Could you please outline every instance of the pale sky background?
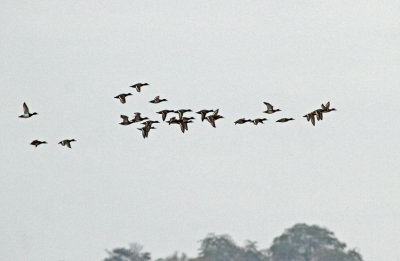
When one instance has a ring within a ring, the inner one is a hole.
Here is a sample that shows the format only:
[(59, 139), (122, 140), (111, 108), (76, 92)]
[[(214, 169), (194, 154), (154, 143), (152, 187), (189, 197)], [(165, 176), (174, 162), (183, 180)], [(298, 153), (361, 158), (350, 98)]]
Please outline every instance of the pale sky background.
[[(1, 133), (0, 138), (0, 248), (2, 261), (102, 260), (106, 255), (104, 248), (124, 247), (134, 240), (143, 244), (154, 258), (163, 257), (177, 250), (196, 256), (199, 243), (209, 232), (228, 233), (241, 245), (246, 239), (257, 240), (263, 249), (287, 228), (299, 222), (324, 226), (335, 232), (339, 239), (358, 249), (367, 261), (398, 261), (400, 254), (400, 177), (399, 168), (400, 28), (400, 1), (337, 0), (329, 1), (303, 0), (289, 1), (26, 1), (2, 0), (0, 6)], [(120, 114), (132, 115), (136, 110), (155, 119), (161, 118), (154, 112), (166, 108), (191, 108), (196, 111), (205, 108), (219, 108), (226, 119), (218, 121), (216, 129), (197, 120), (184, 135), (177, 127), (160, 124), (145, 141), (135, 126), (119, 126)], [(328, 101), (339, 111), (328, 114), (315, 128), (301, 116)], [(263, 126), (234, 126), (233, 121), (241, 117), (264, 117), (270, 120)], [(29, 119), (19, 119), (24, 101), (39, 115)], [(263, 114), (263, 101), (270, 102), (283, 111), (271, 116)], [(63, 138), (78, 139), (71, 150), (57, 144)], [(137, 82), (150, 82), (140, 94), (127, 86)], [(133, 92), (124, 105), (112, 97), (123, 92)], [(158, 94), (170, 101), (156, 105), (147, 102)], [(46, 140), (49, 144), (35, 148), (28, 144), (34, 139)], [(281, 117), (295, 117), (295, 121), (284, 124), (274, 123)]]

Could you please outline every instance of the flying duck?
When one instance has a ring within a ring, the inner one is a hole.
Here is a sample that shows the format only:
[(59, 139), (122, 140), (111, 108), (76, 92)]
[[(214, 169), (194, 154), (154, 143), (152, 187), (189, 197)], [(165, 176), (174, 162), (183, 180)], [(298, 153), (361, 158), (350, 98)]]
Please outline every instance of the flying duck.
[(149, 126), (151, 127), (145, 126), (141, 128), (138, 128), (138, 131), (139, 129), (142, 133), (142, 135), (144, 139), (147, 138), (149, 133), (151, 129), (155, 129), (157, 128), (153, 127)]
[(219, 110), (218, 108), (217, 110), (215, 110), (213, 114), (209, 116), (206, 117), (207, 120), (215, 129), (216, 127), (215, 121), (219, 119), (224, 118), (223, 116), (219, 115), (218, 116)]
[(157, 96), (152, 100), (148, 102), (156, 104), (163, 102), (168, 100), (166, 99), (160, 99), (160, 96)]
[(314, 112), (316, 111), (312, 112), (303, 116), (304, 117), (308, 118), (307, 119), (307, 121), (311, 121), (311, 122), (315, 127), (315, 120), (316, 112)]
[(141, 92), (141, 87), (149, 85), (148, 83), (137, 83), (129, 87), (135, 88), (137, 91), (137, 92)]
[(193, 120), (196, 118), (192, 117), (183, 117), (182, 120), (182, 124), (183, 124), (185, 129), (188, 130), (188, 123), (193, 123)]
[(195, 113), (202, 115), (201, 116), (201, 121), (204, 121), (206, 119), (206, 115), (211, 112), (213, 112), (213, 110), (201, 110)]
[(274, 110), (272, 105), (269, 103), (265, 102), (264, 103), (267, 107), (267, 109), (268, 110), (264, 111), (264, 113), (271, 114), (272, 114), (274, 113), (282, 110), (278, 109)]
[(281, 122), (282, 123), (287, 122), (295, 119), (291, 118), (282, 118), (276, 121), (277, 122)]
[(247, 122), (252, 122), (252, 120), (250, 119), (240, 118), (242, 119), (239, 119), (233, 123), (235, 123), (235, 125), (238, 124), (243, 124)]
[(321, 103), (322, 112), (326, 113), (332, 111), (336, 111), (336, 109), (334, 108), (330, 109), (329, 106), (330, 108), (330, 103), (329, 101), (326, 105), (322, 104)]
[(128, 94), (120, 94), (114, 97), (114, 98), (119, 99), (122, 104), (125, 104), (126, 102), (126, 97), (132, 95), (131, 93), (126, 93)]
[(33, 140), (30, 144), (30, 145), (34, 145), (36, 147), (42, 144), (47, 144), (47, 142), (45, 141)]
[(135, 122), (133, 121), (129, 121), (128, 116), (124, 115), (120, 115), (120, 117), (121, 117), (123, 121), (120, 123), (118, 124), (125, 125), (129, 125)]
[(148, 120), (148, 121), (140, 123), (146, 126), (144, 127), (148, 127), (148, 128), (152, 126), (152, 124), (157, 123), (159, 123), (159, 121)]
[(18, 117), (23, 118), (29, 118), (34, 115), (38, 115), (37, 114), (36, 112), (32, 113), (29, 112), (29, 109), (25, 102), (23, 104), (23, 108), (24, 114), (23, 114)]
[(178, 110), (174, 111), (174, 112), (179, 114), (179, 119), (182, 119), (184, 113), (188, 112), (192, 112), (192, 110), (190, 109), (182, 109)]
[(132, 122), (139, 122), (144, 120), (148, 120), (148, 117), (141, 117), (141, 113), (137, 112), (135, 112), (133, 118)]
[(174, 112), (174, 110), (163, 110), (156, 113), (163, 115), (162, 116), (162, 120), (165, 121), (168, 113)]
[(66, 147), (71, 148), (71, 144), (69, 143), (74, 142), (77, 140), (73, 139), (66, 139), (61, 141), (57, 144), (61, 144), (63, 146), (68, 146)]
[(322, 109), (318, 109), (313, 112), (314, 114), (315, 112), (318, 121), (321, 120), (323, 120), (323, 110)]
[(173, 117), (171, 118), (167, 121), (166, 121), (169, 125), (174, 124), (178, 124), (182, 121), (175, 118), (177, 117)]
[(255, 119), (252, 121), (254, 125), (258, 125), (259, 123), (264, 124), (264, 121), (268, 120), (265, 118), (258, 118), (256, 119)]

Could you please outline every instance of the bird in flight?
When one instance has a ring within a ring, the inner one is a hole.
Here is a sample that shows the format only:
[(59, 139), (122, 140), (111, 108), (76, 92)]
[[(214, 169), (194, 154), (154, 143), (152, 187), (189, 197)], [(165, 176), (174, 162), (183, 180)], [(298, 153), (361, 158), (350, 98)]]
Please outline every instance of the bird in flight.
[(57, 144), (61, 144), (63, 146), (68, 146), (66, 147), (71, 148), (71, 142), (76, 142), (76, 140), (74, 139), (65, 139), (61, 141)]
[(137, 83), (135, 84), (130, 86), (130, 87), (135, 88), (137, 92), (141, 92), (141, 88), (144, 86), (150, 85), (147, 83)]
[(282, 123), (287, 122), (295, 119), (291, 118), (282, 118), (278, 120), (275, 122), (279, 122)]
[(24, 114), (23, 114), (18, 117), (23, 118), (29, 118), (33, 116), (33, 115), (37, 115), (38, 113), (35, 112), (31, 113), (30, 114), (29, 109), (25, 102), (23, 104), (23, 108)]
[(114, 98), (119, 99), (122, 104), (125, 104), (126, 102), (126, 97), (132, 95), (131, 93), (126, 93), (128, 94), (120, 94), (114, 97)]
[(264, 112), (264, 113), (271, 114), (272, 114), (274, 113), (282, 110), (278, 109), (274, 110), (273, 106), (269, 103), (265, 102), (263, 103), (267, 106), (267, 110), (265, 111)]
[(47, 144), (47, 142), (45, 141), (33, 140), (30, 144), (36, 147), (42, 144)]
[(152, 100), (148, 102), (156, 104), (163, 102), (168, 100), (166, 99), (160, 99), (160, 96), (157, 96)]

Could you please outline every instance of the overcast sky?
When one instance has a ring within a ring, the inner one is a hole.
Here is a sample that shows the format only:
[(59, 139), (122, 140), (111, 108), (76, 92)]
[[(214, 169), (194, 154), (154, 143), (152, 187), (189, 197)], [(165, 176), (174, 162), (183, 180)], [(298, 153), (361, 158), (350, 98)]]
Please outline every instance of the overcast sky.
[[(0, 143), (0, 241), (1, 259), (5, 261), (102, 260), (106, 255), (104, 248), (122, 247), (133, 241), (143, 244), (154, 258), (165, 256), (177, 250), (196, 256), (200, 240), (210, 232), (230, 234), (240, 245), (246, 239), (257, 240), (264, 249), (285, 229), (299, 222), (326, 226), (351, 247), (356, 247), (367, 260), (397, 261), (399, 257), (400, 217), (399, 166), (400, 30), (399, 1), (368, 0), (340, 1), (295, 0), (277, 1), (22, 1), (2, 0), (0, 11), (1, 128)], [(119, 126), (120, 114), (132, 115), (136, 110), (153, 119), (160, 119), (156, 111), (169, 108), (218, 109), (225, 119), (218, 121), (216, 129), (197, 120), (184, 135), (177, 126), (159, 124), (145, 141), (135, 126)], [(337, 109), (314, 127), (301, 116), (328, 101)], [(253, 118), (267, 116), (268, 120), (263, 126), (235, 126), (232, 122), (241, 117)], [(40, 114), (28, 119), (20, 119), (23, 101)], [(264, 100), (283, 110), (273, 115), (263, 115)], [(56, 144), (63, 138), (77, 138), (71, 150)], [(139, 94), (128, 86), (137, 82), (150, 82)], [(112, 97), (127, 92), (133, 93), (124, 105)], [(156, 105), (147, 102), (158, 94), (170, 101)], [(49, 143), (35, 148), (29, 144), (34, 139), (45, 140)], [(274, 122), (281, 117), (292, 117), (297, 120), (283, 124)]]

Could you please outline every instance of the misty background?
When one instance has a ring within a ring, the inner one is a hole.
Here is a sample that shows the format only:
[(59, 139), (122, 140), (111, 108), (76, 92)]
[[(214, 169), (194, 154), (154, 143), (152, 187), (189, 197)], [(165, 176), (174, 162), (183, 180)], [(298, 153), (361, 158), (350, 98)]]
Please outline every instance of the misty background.
[[(305, 222), (329, 227), (341, 239), (361, 252), (366, 260), (396, 261), (400, 255), (398, 240), (400, 236), (399, 147), (400, 142), (398, 117), (400, 53), (399, 1), (332, 1), (95, 1), (71, 2), (2, 0), (0, 4), (1, 103), (0, 140), (0, 248), (3, 260), (99, 260), (104, 257), (104, 249), (139, 240), (154, 257), (165, 256), (178, 249), (192, 255), (198, 252), (198, 240), (210, 232), (231, 234), (239, 243), (247, 239), (257, 240), (260, 246), (268, 246), (274, 237), (295, 223)], [(219, 109), (225, 119), (218, 121), (216, 129), (198, 119), (184, 135), (177, 126), (161, 124), (144, 140), (135, 126), (119, 126), (120, 114), (132, 115), (138, 110), (145, 116), (160, 120), (157, 110), (170, 109)], [(314, 127), (301, 116), (328, 102), (338, 110), (328, 114)], [(240, 117), (254, 118), (264, 116), (269, 120), (260, 126), (234, 126), (233, 122)], [(32, 111), (40, 114), (28, 119), (19, 119), (24, 101)], [(283, 110), (273, 115), (264, 115), (264, 100)], [(56, 143), (65, 138), (77, 139), (70, 150)], [(127, 92), (133, 93), (124, 105), (112, 97)], [(138, 82), (149, 82), (140, 94), (128, 86)], [(35, 148), (29, 144), (33, 139), (46, 140), (49, 144)], [(147, 102), (158, 95), (170, 101), (156, 105)], [(283, 117), (294, 117), (295, 121), (279, 124), (273, 121)]]

